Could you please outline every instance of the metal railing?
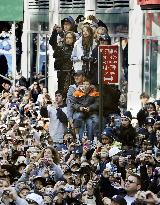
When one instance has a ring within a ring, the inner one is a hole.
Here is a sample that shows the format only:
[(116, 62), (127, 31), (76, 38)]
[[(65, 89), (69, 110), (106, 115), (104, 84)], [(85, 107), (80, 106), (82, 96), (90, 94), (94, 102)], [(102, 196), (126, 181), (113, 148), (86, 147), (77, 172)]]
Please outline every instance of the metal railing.
[(105, 9), (110, 8), (129, 7), (129, 0), (98, 0), (97, 3), (97, 9)]
[(28, 3), (28, 9), (31, 10), (49, 10), (49, 0), (29, 0)]
[(81, 8), (85, 8), (85, 0), (80, 0), (82, 1), (78, 0), (60, 0), (60, 9), (72, 9)]

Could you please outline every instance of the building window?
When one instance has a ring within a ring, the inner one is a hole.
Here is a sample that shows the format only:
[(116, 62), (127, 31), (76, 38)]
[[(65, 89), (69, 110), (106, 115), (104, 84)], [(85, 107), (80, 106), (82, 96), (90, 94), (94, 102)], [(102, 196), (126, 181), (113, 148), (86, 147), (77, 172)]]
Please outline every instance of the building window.
[(144, 27), (143, 44), (144, 52), (143, 71), (143, 90), (149, 94), (156, 99), (159, 95), (160, 90), (160, 34), (160, 11), (156, 11), (152, 10), (153, 11), (145, 11), (144, 14)]

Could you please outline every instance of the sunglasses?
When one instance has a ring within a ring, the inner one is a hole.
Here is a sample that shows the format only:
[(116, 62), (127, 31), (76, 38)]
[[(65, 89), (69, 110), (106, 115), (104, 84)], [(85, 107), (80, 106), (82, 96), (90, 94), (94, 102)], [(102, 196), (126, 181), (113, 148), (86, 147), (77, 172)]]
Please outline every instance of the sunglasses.
[(36, 203), (38, 205), (38, 203), (33, 200), (29, 199), (26, 199), (27, 203), (30, 204)]
[(133, 180), (131, 180), (127, 179), (126, 181), (125, 179), (125, 183), (129, 182), (130, 183), (137, 183)]

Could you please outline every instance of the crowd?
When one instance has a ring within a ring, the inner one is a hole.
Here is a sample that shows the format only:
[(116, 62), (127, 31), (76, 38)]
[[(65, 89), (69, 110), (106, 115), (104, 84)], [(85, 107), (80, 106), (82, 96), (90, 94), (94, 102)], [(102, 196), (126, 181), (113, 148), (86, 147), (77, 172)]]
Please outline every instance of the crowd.
[[(147, 205), (160, 204), (160, 100), (157, 99), (151, 102), (150, 98), (145, 92), (140, 95), (142, 107), (137, 114), (137, 124), (132, 124), (133, 120), (131, 112), (120, 106), (119, 102), (121, 94), (117, 87), (113, 85), (107, 85), (103, 87), (103, 115), (101, 121), (99, 117), (99, 102), (100, 94), (98, 89), (97, 64), (97, 46), (100, 44), (111, 44), (111, 40), (108, 34), (107, 28), (105, 24), (93, 16), (89, 16), (89, 20), (82, 19), (82, 15), (76, 20), (77, 26), (72, 17), (65, 18), (62, 22), (62, 28), (56, 25), (53, 30), (50, 42), (54, 51), (55, 65), (58, 75), (58, 85), (59, 89), (55, 92), (55, 98), (52, 100), (47, 88), (38, 80), (38, 76), (33, 76), (34, 81), (30, 86), (24, 77), (19, 74), (15, 86), (6, 80), (2, 81), (0, 89), (1, 93), (0, 100), (0, 205), (7, 205), (112, 205), (127, 205), (142, 204)], [(104, 131), (99, 131), (100, 123)]]

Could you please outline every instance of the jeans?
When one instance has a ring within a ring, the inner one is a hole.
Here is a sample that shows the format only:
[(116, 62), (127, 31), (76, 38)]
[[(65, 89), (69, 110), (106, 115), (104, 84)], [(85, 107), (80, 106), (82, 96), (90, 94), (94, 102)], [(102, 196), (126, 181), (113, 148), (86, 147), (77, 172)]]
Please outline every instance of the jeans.
[(88, 114), (81, 112), (77, 112), (73, 114), (73, 117), (74, 127), (79, 129), (79, 133), (80, 139), (82, 139), (83, 133), (85, 130), (85, 126), (86, 124), (86, 128), (88, 137), (89, 140), (93, 141), (95, 135), (96, 137), (98, 133), (99, 123), (99, 116), (96, 114), (90, 114), (86, 113)]

